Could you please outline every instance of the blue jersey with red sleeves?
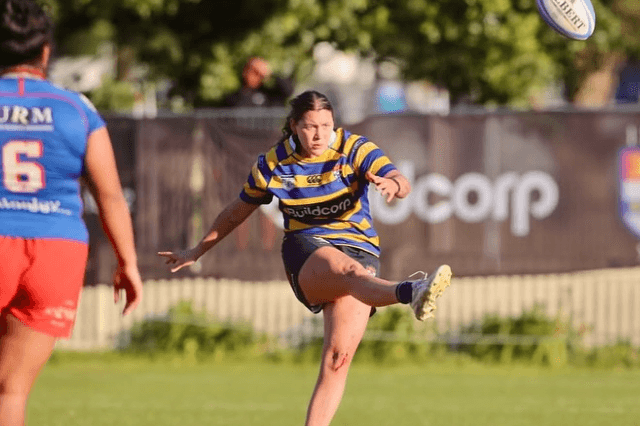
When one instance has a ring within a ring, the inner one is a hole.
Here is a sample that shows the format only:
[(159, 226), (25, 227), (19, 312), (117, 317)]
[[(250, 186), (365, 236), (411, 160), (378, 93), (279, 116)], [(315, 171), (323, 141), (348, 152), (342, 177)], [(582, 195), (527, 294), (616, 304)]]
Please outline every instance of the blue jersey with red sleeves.
[(61, 239), (88, 242), (88, 232), (82, 217), (83, 208), (78, 180), (83, 173), (88, 136), (94, 131), (105, 126), (105, 122), (90, 102), (83, 95), (57, 87), (46, 80), (16, 75), (3, 75), (0, 80), (0, 235), (27, 238)]

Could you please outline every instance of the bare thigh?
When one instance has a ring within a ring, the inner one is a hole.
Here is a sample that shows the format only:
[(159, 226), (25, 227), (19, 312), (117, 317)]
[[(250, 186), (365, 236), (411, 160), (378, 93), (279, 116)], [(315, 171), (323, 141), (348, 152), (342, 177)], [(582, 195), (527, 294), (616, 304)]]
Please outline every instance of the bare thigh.
[(371, 276), (371, 272), (364, 268), (360, 263), (334, 247), (325, 246), (319, 248), (312, 253), (302, 267), (298, 276), (298, 283), (308, 302), (313, 305), (330, 302), (350, 294), (349, 289), (351, 278), (357, 277)]
[(0, 383), (3, 393), (27, 394), (41, 369), (48, 359), (54, 347), (56, 338), (32, 329), (24, 325), (17, 319), (11, 315), (3, 315), (0, 319)]

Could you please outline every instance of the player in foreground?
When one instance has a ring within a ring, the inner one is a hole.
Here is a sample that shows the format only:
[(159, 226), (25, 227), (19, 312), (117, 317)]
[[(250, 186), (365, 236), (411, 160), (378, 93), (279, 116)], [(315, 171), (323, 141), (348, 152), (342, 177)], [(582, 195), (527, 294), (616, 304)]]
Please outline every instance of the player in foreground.
[(324, 341), (320, 372), (308, 409), (306, 426), (321, 426), (330, 424), (342, 397), (350, 363), (364, 333), (369, 317), (377, 307), (400, 303), (410, 304), (419, 321), (432, 316), (436, 299), (450, 283), (451, 273), (449, 266), (443, 264), (431, 275), (418, 280), (394, 283), (377, 277), (379, 266), (379, 239), (373, 227), (367, 196), (368, 187), (370, 183), (391, 202), (395, 198), (405, 198), (410, 192), (410, 183), (373, 142), (340, 128), (334, 130), (333, 108), (324, 94), (308, 90), (292, 100), (282, 139), (266, 154), (259, 156), (239, 196), (219, 214), (208, 233), (196, 247), (174, 252), (160, 252), (174, 272), (195, 262), (240, 224), (262, 204), (269, 203), (275, 195), (279, 200), (285, 223), (285, 234), (282, 247), (284, 267), (295, 295), (311, 312), (324, 314)]
[(104, 228), (110, 239), (118, 261), (114, 282), (114, 300), (119, 301), (121, 289), (126, 293), (125, 316), (139, 304), (142, 293), (142, 283), (138, 269), (130, 214), (121, 189), (110, 139), (104, 121), (89, 102), (81, 95), (58, 88), (45, 79), (52, 46), (53, 25), (50, 19), (33, 0), (0, 0), (0, 331), (0, 426), (22, 426), (25, 421), (25, 408), (31, 388), (39, 372), (49, 358), (57, 338), (69, 337), (74, 324), (79, 296), (83, 284), (88, 252), (88, 235), (82, 216), (79, 180), (84, 177), (97, 202)]

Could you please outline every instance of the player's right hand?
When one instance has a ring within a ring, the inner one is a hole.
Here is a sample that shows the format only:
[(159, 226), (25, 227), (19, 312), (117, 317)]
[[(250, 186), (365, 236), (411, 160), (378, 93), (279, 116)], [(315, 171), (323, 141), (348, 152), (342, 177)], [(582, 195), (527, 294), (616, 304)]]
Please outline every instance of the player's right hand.
[(125, 295), (125, 306), (123, 310), (123, 315), (127, 315), (137, 307), (142, 299), (143, 289), (143, 284), (137, 265), (134, 264), (125, 266), (119, 265), (116, 270), (113, 278), (114, 302), (117, 304), (121, 297), (119, 292), (124, 291)]
[(187, 249), (185, 250), (180, 250), (173, 252), (166, 251), (157, 253), (160, 257), (165, 257), (165, 264), (172, 265), (171, 272), (175, 272), (185, 267), (193, 264), (197, 261), (198, 257), (196, 254), (194, 249)]

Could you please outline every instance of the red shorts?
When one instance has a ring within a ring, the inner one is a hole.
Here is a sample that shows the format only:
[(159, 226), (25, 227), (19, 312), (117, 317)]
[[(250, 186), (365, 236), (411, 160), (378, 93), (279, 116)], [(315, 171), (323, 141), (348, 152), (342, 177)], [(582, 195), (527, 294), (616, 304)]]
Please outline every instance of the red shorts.
[(83, 285), (88, 253), (88, 245), (84, 243), (64, 240), (28, 239), (0, 236), (0, 309), (3, 315), (11, 314), (30, 328), (55, 337), (69, 337), (74, 326), (79, 296)]

